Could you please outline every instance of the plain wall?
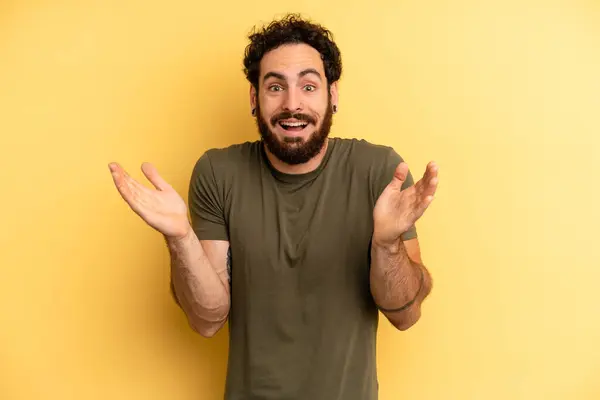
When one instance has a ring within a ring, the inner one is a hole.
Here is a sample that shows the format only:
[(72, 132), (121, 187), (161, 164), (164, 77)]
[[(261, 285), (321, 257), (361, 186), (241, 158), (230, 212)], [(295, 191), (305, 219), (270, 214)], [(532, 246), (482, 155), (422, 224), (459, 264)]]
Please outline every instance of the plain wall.
[(170, 297), (168, 255), (162, 238), (129, 210), (114, 188), (107, 164), (116, 160), (141, 180), (140, 163), (150, 160), (187, 200), (187, 184), (195, 161), (206, 149), (258, 138), (248, 102), (248, 85), (242, 73), (242, 55), (251, 26), (295, 10), (331, 28), (343, 53), (344, 72), (340, 86), (340, 112), (334, 117), (333, 136), (356, 137), (394, 146), (419, 178), (430, 159), (441, 165), (438, 197), (418, 225), (424, 261), (435, 279), (435, 289), (424, 305), (422, 320), (407, 332), (396, 331), (382, 318), (378, 347), (381, 400), (504, 400), (508, 399), (585, 400), (600, 399), (600, 280), (598, 187), (600, 143), (600, 4), (596, 1), (475, 0), (435, 1), (305, 1), (203, 2), (187, 0), (51, 1), (0, 1), (0, 269), (0, 398), (8, 400), (127, 399), (222, 399), (227, 353), (227, 328), (210, 340), (193, 333)]

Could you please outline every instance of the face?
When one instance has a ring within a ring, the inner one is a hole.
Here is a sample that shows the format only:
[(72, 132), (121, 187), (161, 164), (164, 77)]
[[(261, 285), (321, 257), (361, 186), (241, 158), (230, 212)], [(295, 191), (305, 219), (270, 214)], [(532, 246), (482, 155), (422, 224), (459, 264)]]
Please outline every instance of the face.
[(262, 138), (270, 152), (281, 161), (291, 165), (306, 163), (320, 152), (330, 131), (332, 120), (332, 105), (337, 103), (337, 84), (333, 83), (329, 89), (319, 51), (305, 44), (283, 45), (265, 54), (261, 61), (258, 90), (251, 88), (251, 102), (256, 111), (257, 125)]

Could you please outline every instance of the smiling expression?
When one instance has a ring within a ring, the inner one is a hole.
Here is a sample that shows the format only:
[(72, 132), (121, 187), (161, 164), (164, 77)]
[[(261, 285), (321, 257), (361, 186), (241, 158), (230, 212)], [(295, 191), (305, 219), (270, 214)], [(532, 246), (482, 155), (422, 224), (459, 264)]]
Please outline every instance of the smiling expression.
[(289, 164), (298, 164), (306, 162), (320, 152), (330, 131), (333, 104), (337, 103), (337, 83), (329, 85), (326, 78), (320, 53), (311, 46), (304, 44), (287, 44), (279, 47), (265, 54), (260, 63), (260, 76), (258, 89), (251, 87), (251, 101), (257, 112), (256, 118), (260, 133), (269, 151), (282, 161)]

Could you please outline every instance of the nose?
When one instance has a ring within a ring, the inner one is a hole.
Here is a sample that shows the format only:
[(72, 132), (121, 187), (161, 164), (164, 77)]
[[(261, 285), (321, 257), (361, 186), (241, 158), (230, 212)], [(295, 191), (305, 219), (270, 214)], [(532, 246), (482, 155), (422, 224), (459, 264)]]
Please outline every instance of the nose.
[(295, 89), (287, 90), (283, 105), (284, 110), (287, 111), (294, 112), (301, 111), (303, 107), (301, 94)]

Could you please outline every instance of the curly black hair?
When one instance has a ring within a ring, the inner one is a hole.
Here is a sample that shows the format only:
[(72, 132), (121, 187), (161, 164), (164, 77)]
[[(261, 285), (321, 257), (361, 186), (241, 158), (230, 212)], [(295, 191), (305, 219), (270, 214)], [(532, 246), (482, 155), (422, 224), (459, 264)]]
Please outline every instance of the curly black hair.
[(289, 14), (281, 19), (273, 21), (265, 27), (253, 30), (249, 35), (250, 44), (246, 47), (243, 61), (246, 78), (254, 87), (258, 89), (260, 60), (267, 52), (286, 44), (305, 43), (316, 49), (321, 55), (324, 65), (325, 74), (329, 85), (339, 80), (342, 72), (341, 54), (333, 39), (333, 34), (327, 29), (296, 14)]

